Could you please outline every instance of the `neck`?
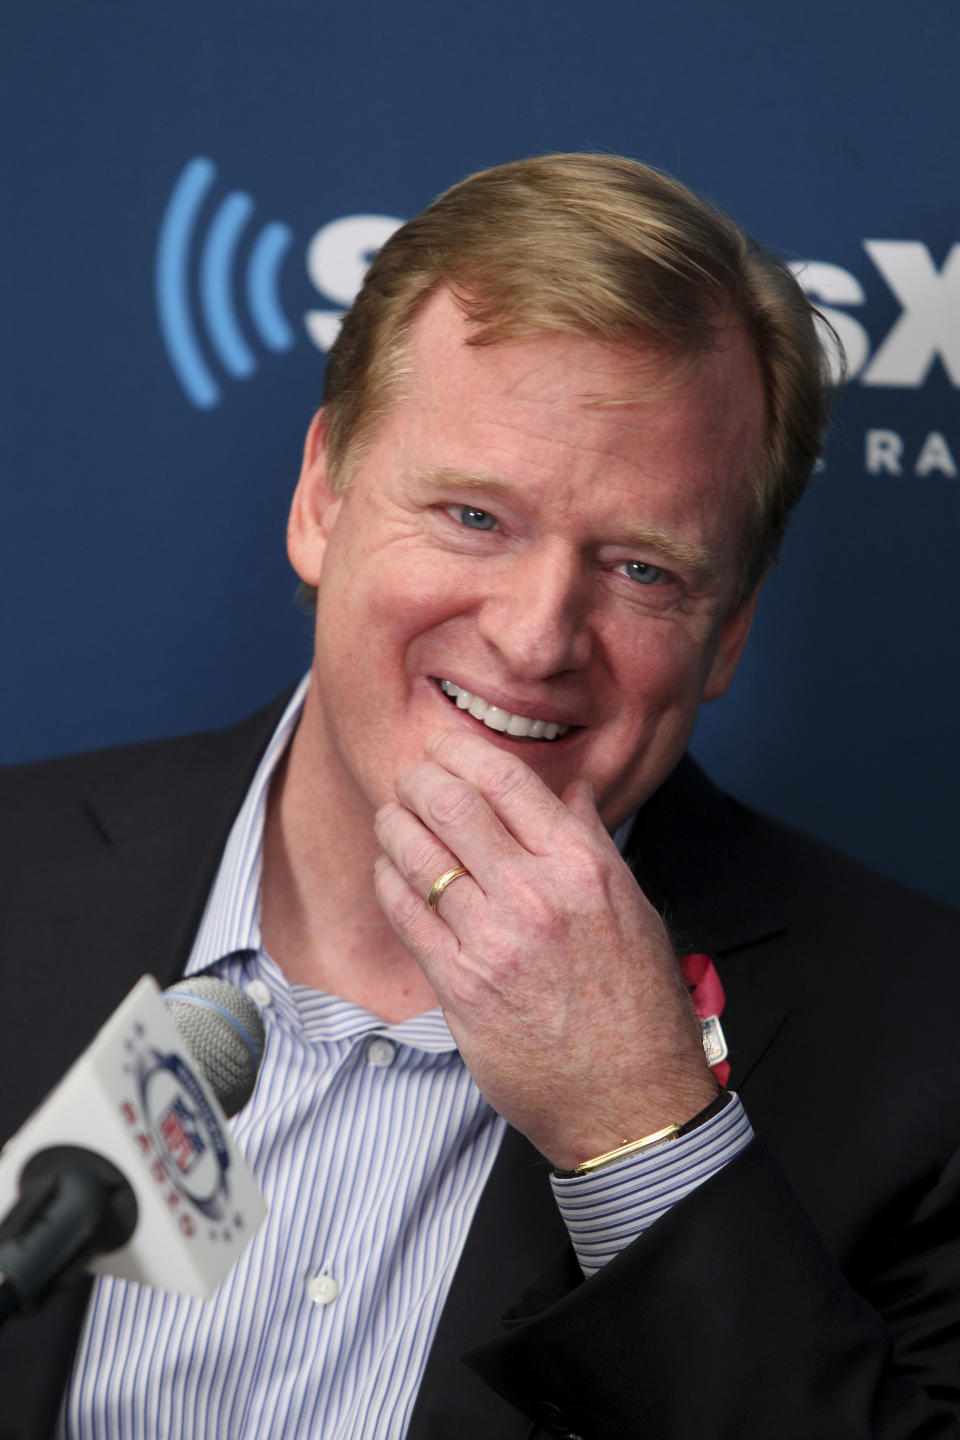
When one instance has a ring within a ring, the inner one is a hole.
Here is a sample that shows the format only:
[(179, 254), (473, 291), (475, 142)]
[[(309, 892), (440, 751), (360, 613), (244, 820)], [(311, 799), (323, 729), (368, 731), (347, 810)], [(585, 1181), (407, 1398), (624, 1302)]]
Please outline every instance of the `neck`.
[(373, 865), (379, 850), (373, 833), (371, 808), (334, 763), (329, 763), (322, 716), (311, 685), (298, 729), (271, 782), (264, 831), (261, 900), (261, 921), (264, 947), (291, 982), (304, 984), (350, 1001), (393, 1023), (435, 1008), (437, 1001), (417, 962), (391, 929), (377, 901), (373, 884)]

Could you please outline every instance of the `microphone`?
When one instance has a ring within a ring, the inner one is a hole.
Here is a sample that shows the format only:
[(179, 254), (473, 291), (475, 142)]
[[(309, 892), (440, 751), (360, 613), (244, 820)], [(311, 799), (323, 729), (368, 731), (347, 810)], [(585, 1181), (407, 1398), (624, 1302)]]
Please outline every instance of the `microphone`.
[(162, 992), (166, 1008), (212, 1089), (226, 1117), (235, 1115), (251, 1096), (263, 1055), (265, 1036), (261, 1013), (250, 997), (237, 987), (216, 977), (199, 975), (176, 983)]
[(0, 1323), (22, 1307), (40, 1304), (57, 1284), (84, 1269), (198, 1296), (210, 1296), (227, 1274), (267, 1213), (259, 1187), (235, 1146), (224, 1119), (241, 1108), (252, 1092), (264, 1047), (263, 1023), (256, 1005), (242, 991), (214, 977), (194, 976), (161, 992), (154, 978), (144, 975), (47, 1098), (0, 1152)]

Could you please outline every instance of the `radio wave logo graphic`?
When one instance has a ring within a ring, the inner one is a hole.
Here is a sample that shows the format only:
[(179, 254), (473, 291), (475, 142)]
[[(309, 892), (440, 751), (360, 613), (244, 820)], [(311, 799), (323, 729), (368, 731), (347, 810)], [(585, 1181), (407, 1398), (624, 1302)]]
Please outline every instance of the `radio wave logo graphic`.
[[(200, 409), (217, 406), (222, 394), (201, 347), (192, 312), (191, 260), (199, 214), (216, 178), (216, 167), (210, 159), (196, 157), (188, 162), (174, 186), (161, 223), (156, 257), (155, 282), (159, 324), (171, 365), (189, 400)], [(252, 197), (238, 190), (227, 195), (217, 207), (200, 246), (198, 280), (199, 308), (211, 348), (230, 376), (240, 379), (253, 375), (258, 362), (241, 328), (232, 297), (238, 244), (255, 207)], [(272, 221), (261, 229), (250, 250), (244, 277), (244, 295), (254, 329), (270, 351), (283, 351), (292, 347), (296, 337), (279, 304), (279, 274), (294, 234), (288, 225)]]

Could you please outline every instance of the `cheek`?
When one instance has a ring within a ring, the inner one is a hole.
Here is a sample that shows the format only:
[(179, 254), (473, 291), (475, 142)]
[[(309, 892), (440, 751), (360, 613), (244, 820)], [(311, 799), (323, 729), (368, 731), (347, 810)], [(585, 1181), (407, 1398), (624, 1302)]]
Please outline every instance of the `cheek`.
[[(329, 571), (329, 584), (318, 596), (315, 653), (324, 691), (333, 684), (340, 701), (361, 713), (364, 732), (377, 728), (377, 716), (385, 723), (396, 723), (395, 708), (406, 703), (423, 670), (436, 671), (438, 653), (446, 653), (457, 644), (457, 620), (465, 612), (457, 579), (443, 576), (442, 567), (414, 565), (408, 558), (381, 553), (378, 563), (351, 567), (338, 561)], [(438, 637), (449, 637), (438, 649)]]
[(661, 714), (698, 703), (709, 671), (714, 646), (691, 635), (680, 623), (667, 620), (648, 621), (629, 636), (629, 643), (620, 645), (613, 670), (619, 694), (627, 699), (628, 709), (636, 712), (639, 721), (648, 723)]
[(394, 648), (417, 649), (420, 641), (431, 646), (436, 643), (461, 645), (470, 644), (481, 596), (474, 583), (469, 566), (459, 561), (453, 564), (445, 556), (433, 554), (422, 561), (418, 556), (399, 565), (383, 585), (382, 590), (370, 600), (370, 611), (389, 632)]

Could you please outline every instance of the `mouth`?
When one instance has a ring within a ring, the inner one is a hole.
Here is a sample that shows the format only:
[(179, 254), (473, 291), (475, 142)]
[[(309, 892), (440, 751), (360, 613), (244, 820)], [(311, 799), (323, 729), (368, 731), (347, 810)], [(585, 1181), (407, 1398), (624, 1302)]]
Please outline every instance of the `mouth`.
[(572, 727), (551, 721), (515, 714), (491, 703), (449, 680), (437, 678), (438, 687), (458, 709), (463, 710), (492, 730), (518, 740), (537, 740), (554, 741), (566, 735)]

